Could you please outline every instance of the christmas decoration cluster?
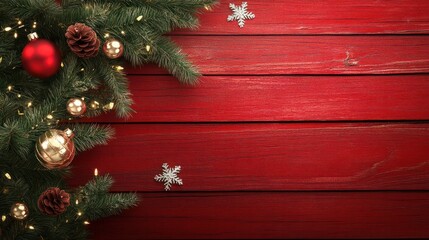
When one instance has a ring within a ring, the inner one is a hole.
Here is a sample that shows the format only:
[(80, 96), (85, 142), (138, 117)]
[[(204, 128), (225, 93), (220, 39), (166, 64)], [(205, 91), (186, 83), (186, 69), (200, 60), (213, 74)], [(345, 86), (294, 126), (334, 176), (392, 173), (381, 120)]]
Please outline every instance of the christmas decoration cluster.
[[(30, 41), (25, 47), (22, 53), (22, 61), (24, 69), (31, 75), (38, 78), (48, 78), (56, 74), (60, 68), (61, 60), (60, 51), (51, 41), (44, 39), (39, 39), (38, 34), (35, 32), (28, 35), (29, 41)], [(76, 24), (69, 26), (65, 35), (69, 49), (81, 58), (89, 58), (97, 56), (100, 46), (100, 41), (93, 29), (82, 23), (76, 23)], [(106, 56), (111, 59), (115, 59), (121, 57), (124, 51), (124, 47), (122, 43), (114, 38), (107, 39), (103, 46), (103, 51)]]
[[(91, 123), (82, 124), (75, 121), (85, 117), (93, 117), (114, 109), (117, 117), (130, 117), (132, 101), (128, 87), (128, 81), (123, 71), (125, 62), (133, 66), (140, 66), (146, 63), (153, 62), (166, 69), (183, 84), (194, 84), (200, 75), (188, 61), (182, 51), (165, 34), (176, 28), (195, 28), (198, 24), (197, 13), (214, 5), (216, 1), (210, 0), (158, 1), (74, 0), (60, 1), (50, 0), (13, 0), (0, 3), (0, 84), (0, 239), (87, 239), (88, 233), (86, 227), (92, 221), (102, 217), (118, 214), (123, 210), (136, 205), (138, 199), (135, 193), (108, 193), (114, 180), (108, 175), (99, 175), (95, 168), (93, 178), (81, 187), (68, 187), (65, 177), (69, 175), (71, 165), (78, 153), (106, 143), (112, 136), (112, 129), (108, 126)], [(168, 184), (181, 184), (181, 179), (163, 179)]]

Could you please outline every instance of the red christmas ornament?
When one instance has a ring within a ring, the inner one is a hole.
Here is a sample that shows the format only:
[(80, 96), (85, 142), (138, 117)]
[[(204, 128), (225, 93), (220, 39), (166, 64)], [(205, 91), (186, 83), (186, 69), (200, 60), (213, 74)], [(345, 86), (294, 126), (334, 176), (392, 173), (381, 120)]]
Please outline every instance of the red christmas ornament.
[(38, 39), (37, 33), (32, 33), (28, 35), (30, 41), (25, 47), (22, 52), (21, 58), (24, 69), (31, 75), (38, 78), (47, 78), (52, 76), (56, 74), (60, 68), (61, 62), (61, 56), (59, 51), (55, 44), (47, 40), (42, 39)]

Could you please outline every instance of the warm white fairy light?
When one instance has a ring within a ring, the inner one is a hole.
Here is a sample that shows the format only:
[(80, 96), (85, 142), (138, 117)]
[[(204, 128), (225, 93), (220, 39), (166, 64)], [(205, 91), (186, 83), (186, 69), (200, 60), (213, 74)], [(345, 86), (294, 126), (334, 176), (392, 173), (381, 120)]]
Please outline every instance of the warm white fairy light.
[(20, 25), (22, 25), (22, 21), (20, 20), (18, 20), (17, 24)]
[(150, 45), (146, 45), (146, 50), (148, 53), (151, 49), (151, 46)]
[(121, 66), (117, 66), (115, 67), (117, 71), (121, 71), (125, 69)]
[(9, 173), (5, 173), (4, 176), (9, 180), (13, 179), (12, 178), (10, 174)]
[(136, 18), (137, 21), (141, 21), (143, 18), (143, 16), (141, 15)]
[(5, 30), (4, 31), (8, 32), (13, 29), (11, 27), (7, 27), (3, 29)]
[(33, 106), (31, 105), (33, 105), (31, 101), (30, 100), (27, 104), (28, 109), (29, 108)]
[(77, 215), (80, 216), (82, 215), (82, 212), (78, 212)]
[(13, 86), (11, 85), (10, 84), (7, 88), (7, 89), (9, 92), (13, 90)]
[(91, 223), (89, 221), (85, 221), (83, 222), (85, 225), (89, 225)]
[(79, 204), (79, 200), (77, 199), (76, 198), (75, 204), (78, 205)]
[(34, 230), (35, 229), (34, 226), (30, 225), (27, 227), (31, 230)]
[(105, 33), (104, 38), (109, 38), (110, 36), (110, 34), (109, 33)]
[(6, 215), (2, 215), (2, 222), (5, 222), (7, 218), (7, 216)]
[(49, 120), (52, 120), (53, 118), (54, 117), (50, 114), (48, 114), (46, 118)]
[(98, 169), (96, 167), (94, 171), (94, 176), (98, 176)]
[(20, 98), (23, 96), (21, 94), (17, 94), (17, 97)]
[(16, 31), (14, 34), (14, 38), (17, 39), (18, 37), (18, 33)]
[(124, 35), (125, 35), (125, 31), (121, 31), (121, 34)]

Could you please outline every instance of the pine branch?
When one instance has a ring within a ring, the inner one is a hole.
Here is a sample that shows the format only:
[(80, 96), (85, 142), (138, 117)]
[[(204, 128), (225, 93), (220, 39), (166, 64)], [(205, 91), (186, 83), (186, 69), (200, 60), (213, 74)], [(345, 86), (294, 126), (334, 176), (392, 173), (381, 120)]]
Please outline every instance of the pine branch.
[(89, 182), (82, 188), (82, 193), (86, 202), (85, 201), (84, 213), (87, 218), (91, 220), (95, 220), (102, 217), (119, 214), (122, 210), (127, 209), (133, 207), (137, 205), (138, 199), (137, 195), (133, 193), (107, 193), (109, 189), (113, 183), (113, 179), (108, 175), (96, 177), (91, 181)]
[(157, 62), (159, 66), (164, 68), (168, 70), (171, 74), (178, 78), (182, 83), (190, 85), (195, 85), (200, 74), (187, 60), (185, 56), (177, 46), (166, 37), (160, 37), (156, 42), (153, 50), (153, 54), (149, 58), (150, 61)]
[(68, 127), (73, 130), (76, 136), (74, 139), (76, 150), (80, 152), (85, 151), (91, 149), (97, 145), (106, 145), (108, 140), (113, 137), (114, 131), (111, 127), (107, 126), (102, 126), (94, 124), (75, 124)]

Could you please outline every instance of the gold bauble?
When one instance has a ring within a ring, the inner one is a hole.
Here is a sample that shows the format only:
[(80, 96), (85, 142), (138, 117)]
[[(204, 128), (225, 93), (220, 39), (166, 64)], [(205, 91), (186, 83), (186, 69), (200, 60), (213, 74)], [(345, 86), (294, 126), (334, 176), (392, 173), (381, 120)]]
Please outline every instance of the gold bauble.
[(90, 108), (94, 110), (95, 110), (99, 109), (100, 105), (100, 103), (98, 101), (94, 100), (90, 102)]
[(122, 56), (124, 52), (124, 48), (123, 44), (119, 41), (115, 39), (112, 38), (107, 40), (106, 41), (103, 46), (103, 51), (106, 56), (111, 59), (114, 59), (118, 58)]
[(52, 129), (47, 131), (42, 135), (39, 138), (36, 144), (36, 154), (37, 158), (42, 165), (48, 169), (59, 169), (67, 167), (72, 161), (75, 155), (75, 148), (74, 143), (72, 139), (74, 135), (70, 128), (63, 131), (54, 129)]
[(82, 116), (86, 111), (86, 104), (82, 99), (76, 98), (71, 98), (67, 103), (67, 109), (68, 113), (74, 116)]
[(27, 206), (23, 203), (16, 203), (14, 204), (13, 204), (10, 210), (10, 215), (14, 218), (18, 220), (22, 220), (28, 217), (29, 211)]

